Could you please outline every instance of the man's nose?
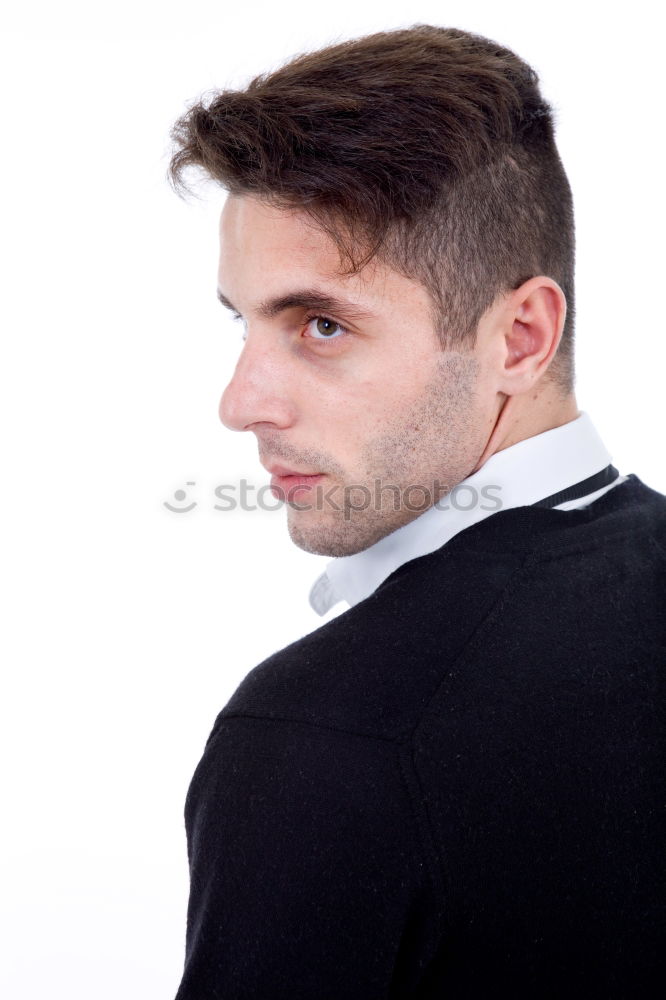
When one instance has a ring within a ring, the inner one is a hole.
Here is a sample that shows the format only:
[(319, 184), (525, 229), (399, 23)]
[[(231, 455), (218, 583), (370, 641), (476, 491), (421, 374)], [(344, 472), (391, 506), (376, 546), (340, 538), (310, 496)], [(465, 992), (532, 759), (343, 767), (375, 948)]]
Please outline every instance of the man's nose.
[(288, 427), (294, 420), (294, 405), (290, 388), (293, 384), (293, 373), (289, 369), (288, 358), (279, 356), (267, 341), (248, 336), (231, 380), (224, 391), (219, 406), (220, 419), (225, 426), (233, 430), (246, 430), (256, 423), (269, 423), (279, 427)]

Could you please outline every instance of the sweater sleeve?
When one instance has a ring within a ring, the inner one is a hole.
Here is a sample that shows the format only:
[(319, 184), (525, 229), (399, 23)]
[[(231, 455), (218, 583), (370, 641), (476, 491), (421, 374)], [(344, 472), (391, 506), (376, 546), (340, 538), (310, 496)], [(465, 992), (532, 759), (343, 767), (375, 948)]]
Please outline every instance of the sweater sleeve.
[(233, 716), (218, 719), (188, 792), (186, 811), (190, 881), (185, 968), (176, 1000), (352, 1000), (411, 997), (436, 947), (433, 890), (401, 768), (400, 747), (389, 741), (278, 719)]

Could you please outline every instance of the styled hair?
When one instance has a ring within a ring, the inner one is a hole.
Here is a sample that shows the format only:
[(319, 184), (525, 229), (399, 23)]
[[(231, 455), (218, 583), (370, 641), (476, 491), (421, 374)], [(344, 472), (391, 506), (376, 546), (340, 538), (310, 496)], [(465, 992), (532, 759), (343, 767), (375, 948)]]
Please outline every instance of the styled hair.
[(231, 194), (253, 195), (279, 208), (299, 208), (337, 244), (342, 273), (355, 274), (374, 257), (425, 287), (433, 302), (433, 322), (443, 348), (465, 350), (474, 347), (479, 319), (499, 296), (541, 273), (557, 281), (567, 300), (567, 316), (560, 345), (547, 374), (564, 396), (573, 390), (574, 268), (575, 246), (572, 194), (555, 142), (553, 109), (540, 95), (537, 73), (510, 50), (482, 36), (456, 29), (417, 23), (409, 28), (379, 32), (299, 55), (275, 71), (254, 77), (244, 90), (220, 90), (193, 104), (172, 128), (173, 151), (168, 177), (178, 193), (186, 190), (184, 175), (190, 167), (200, 167)]

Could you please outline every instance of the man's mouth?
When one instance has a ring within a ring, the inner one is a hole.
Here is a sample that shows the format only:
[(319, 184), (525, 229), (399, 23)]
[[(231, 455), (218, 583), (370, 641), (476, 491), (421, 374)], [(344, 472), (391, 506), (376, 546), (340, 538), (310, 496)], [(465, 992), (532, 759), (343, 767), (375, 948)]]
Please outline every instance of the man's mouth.
[(273, 495), (276, 499), (288, 501), (296, 499), (301, 499), (320, 482), (324, 479), (324, 474), (317, 473), (313, 474), (306, 474), (289, 470), (284, 467), (272, 466), (270, 470), (272, 474), (270, 484)]
[(317, 484), (323, 481), (325, 474), (313, 469), (301, 469), (284, 465), (260, 457), (260, 462), (271, 476), (270, 484), (271, 492), (276, 499), (288, 502), (292, 500), (304, 500)]

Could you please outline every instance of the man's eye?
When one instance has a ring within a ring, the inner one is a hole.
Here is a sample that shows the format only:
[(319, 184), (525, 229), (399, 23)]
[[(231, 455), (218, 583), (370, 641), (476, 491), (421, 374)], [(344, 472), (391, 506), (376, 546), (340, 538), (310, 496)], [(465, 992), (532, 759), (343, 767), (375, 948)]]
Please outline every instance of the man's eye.
[(345, 328), (335, 321), (325, 316), (313, 316), (308, 319), (307, 323), (312, 339), (321, 340), (327, 340), (338, 339), (343, 334), (347, 332)]
[(234, 322), (242, 321), (243, 327), (243, 331), (241, 337), (244, 342), (247, 338), (247, 326), (244, 319), (239, 313), (236, 312), (232, 314), (232, 318)]

